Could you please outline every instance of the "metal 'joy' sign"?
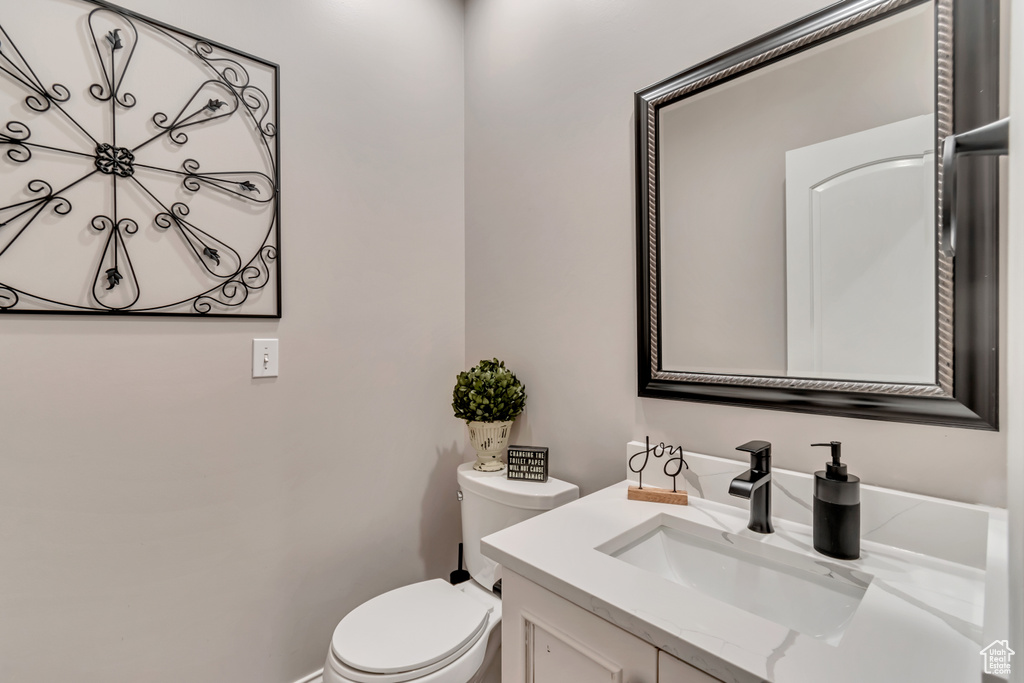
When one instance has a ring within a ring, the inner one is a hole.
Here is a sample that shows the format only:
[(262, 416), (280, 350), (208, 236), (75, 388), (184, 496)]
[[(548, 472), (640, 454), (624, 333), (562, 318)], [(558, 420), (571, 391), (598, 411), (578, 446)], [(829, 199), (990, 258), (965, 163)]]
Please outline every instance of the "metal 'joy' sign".
[(627, 464), (630, 470), (639, 475), (638, 488), (643, 489), (643, 471), (647, 467), (650, 456), (659, 459), (667, 455), (669, 456), (665, 461), (663, 468), (665, 475), (671, 478), (673, 483), (672, 491), (677, 492), (676, 477), (681, 474), (684, 468), (690, 469), (683, 456), (683, 448), (679, 446), (666, 445), (664, 441), (652, 447), (648, 435), (645, 439), (646, 448), (630, 456)]

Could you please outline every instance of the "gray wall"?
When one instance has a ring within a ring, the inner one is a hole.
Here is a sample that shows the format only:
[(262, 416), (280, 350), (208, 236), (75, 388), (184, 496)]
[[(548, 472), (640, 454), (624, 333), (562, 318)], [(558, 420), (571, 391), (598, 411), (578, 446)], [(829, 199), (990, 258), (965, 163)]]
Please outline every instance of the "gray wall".
[[(130, 8), (281, 64), (283, 319), (277, 322), (3, 316), (0, 345), (0, 681), (73, 680), (80, 683), (286, 683), (322, 667), (333, 627), (346, 612), (375, 593), (453, 570), (460, 531), (453, 470), (464, 460), (464, 427), (450, 414), (450, 390), (464, 360), (463, 11), (458, 0), (296, 0), (252, 3), (245, 0), (119, 0)], [(280, 337), (281, 375), (276, 381), (250, 379), (253, 337)], [(18, 15), (22, 0), (0, 0), (0, 21)]]
[(827, 4), (824, 0), (784, 0), (768, 3), (751, 0), (469, 0), (467, 10), (466, 84), (467, 102), (467, 168), (466, 253), (467, 363), (498, 354), (510, 364), (528, 384), (528, 409), (513, 431), (513, 442), (550, 446), (553, 475), (579, 482), (586, 493), (623, 478), (625, 441), (646, 436), (716, 455), (740, 458), (734, 447), (754, 437), (774, 442), (777, 466), (808, 472), (820, 469), (826, 457), (809, 443), (841, 439), (851, 470), (869, 483), (966, 501), (1005, 504), (1005, 435), (1001, 434), (636, 398), (634, 135), (632, 92)]

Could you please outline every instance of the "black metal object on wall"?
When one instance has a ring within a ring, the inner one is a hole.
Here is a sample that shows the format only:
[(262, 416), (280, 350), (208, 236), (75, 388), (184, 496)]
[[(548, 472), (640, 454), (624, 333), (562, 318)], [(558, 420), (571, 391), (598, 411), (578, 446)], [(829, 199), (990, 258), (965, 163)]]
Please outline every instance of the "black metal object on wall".
[(280, 317), (280, 208), (279, 67), (275, 64), (100, 0), (55, 1), (36, 2), (15, 17), (0, 18), (0, 117), (0, 164), (6, 167), (0, 181), (0, 313), (164, 315)]

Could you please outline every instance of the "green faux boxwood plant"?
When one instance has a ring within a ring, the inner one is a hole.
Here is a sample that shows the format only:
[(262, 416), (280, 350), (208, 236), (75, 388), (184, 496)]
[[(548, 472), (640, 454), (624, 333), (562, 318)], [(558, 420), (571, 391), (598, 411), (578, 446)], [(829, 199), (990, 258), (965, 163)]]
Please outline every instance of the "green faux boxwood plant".
[(513, 420), (524, 410), (526, 398), (525, 387), (511, 370), (506, 368), (504, 362), (495, 358), (491, 360), (482, 360), (470, 370), (459, 374), (454, 388), (452, 405), (456, 417), (467, 421), (490, 422), (500, 422)]

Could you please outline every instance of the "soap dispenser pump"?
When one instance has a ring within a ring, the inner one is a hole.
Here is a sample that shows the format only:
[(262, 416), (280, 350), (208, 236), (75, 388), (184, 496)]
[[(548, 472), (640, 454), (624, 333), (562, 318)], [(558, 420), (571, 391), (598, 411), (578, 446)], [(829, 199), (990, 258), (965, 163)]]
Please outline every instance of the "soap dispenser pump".
[(858, 559), (860, 555), (860, 516), (859, 477), (848, 474), (846, 465), (841, 463), (841, 441), (811, 445), (831, 447), (832, 462), (826, 464), (826, 470), (815, 472), (813, 503), (813, 544), (815, 550), (830, 557), (846, 560)]

